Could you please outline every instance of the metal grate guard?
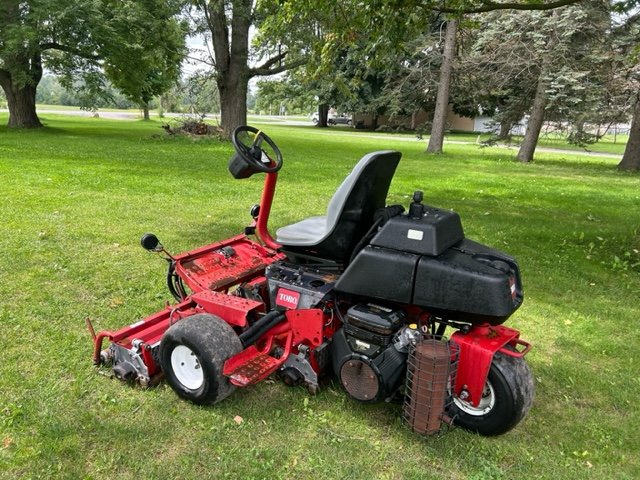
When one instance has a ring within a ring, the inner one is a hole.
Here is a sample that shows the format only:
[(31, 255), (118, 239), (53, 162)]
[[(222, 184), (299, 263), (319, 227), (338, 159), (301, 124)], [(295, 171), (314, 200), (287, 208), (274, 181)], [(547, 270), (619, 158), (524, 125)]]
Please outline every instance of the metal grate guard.
[(424, 435), (433, 435), (441, 432), (443, 424), (451, 424), (451, 420), (445, 413), (451, 398), (450, 391), (455, 382), (455, 375), (457, 368), (459, 349), (457, 344), (436, 339), (421, 339), (409, 353), (407, 364), (406, 389), (403, 413), (403, 420), (414, 432)]

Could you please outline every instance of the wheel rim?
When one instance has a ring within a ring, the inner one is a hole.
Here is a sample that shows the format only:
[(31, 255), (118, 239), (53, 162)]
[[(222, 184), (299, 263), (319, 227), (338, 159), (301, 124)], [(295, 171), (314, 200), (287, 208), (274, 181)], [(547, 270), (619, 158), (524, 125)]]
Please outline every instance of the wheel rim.
[(173, 372), (177, 380), (188, 389), (195, 390), (201, 387), (204, 382), (204, 374), (199, 361), (195, 353), (190, 349), (183, 345), (178, 345), (173, 350), (171, 354), (171, 364)]
[(488, 414), (495, 406), (495, 393), (491, 382), (487, 381), (482, 393), (482, 397), (478, 406), (475, 406), (469, 402), (463, 400), (456, 396), (453, 399), (456, 406), (466, 413), (473, 416), (480, 416)]

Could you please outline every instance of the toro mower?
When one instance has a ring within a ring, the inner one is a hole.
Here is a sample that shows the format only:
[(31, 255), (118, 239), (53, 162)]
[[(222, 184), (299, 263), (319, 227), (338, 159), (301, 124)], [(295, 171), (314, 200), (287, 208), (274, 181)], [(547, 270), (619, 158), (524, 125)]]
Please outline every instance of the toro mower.
[(415, 431), (424, 434), (437, 433), (447, 422), (487, 436), (507, 432), (522, 420), (531, 406), (535, 387), (524, 357), (531, 347), (515, 330), (502, 325), (524, 301), (519, 267), (514, 258), (465, 237), (458, 213), (423, 204), (423, 193), (417, 190), (406, 210), (402, 205), (385, 206), (388, 189), (402, 154), (395, 151), (375, 151), (364, 156), (340, 185), (327, 206), (326, 215), (307, 218), (277, 230), (275, 238), (269, 233), (268, 222), (279, 171), (284, 163), (281, 152), (271, 138), (251, 126), (236, 128), (232, 138), (235, 151), (227, 166), (235, 179), (245, 179), (261, 172), (266, 175), (261, 201), (249, 210), (253, 221), (240, 235), (177, 255), (169, 254), (154, 234), (145, 234), (140, 241), (145, 249), (162, 254), (168, 262), (167, 285), (176, 302), (151, 316), (119, 330), (94, 333), (94, 364), (110, 366), (115, 377), (149, 386), (164, 378), (179, 396), (199, 405), (221, 402), (237, 388), (248, 387), (276, 373), (287, 385), (303, 385), (314, 395), (331, 373), (351, 398), (362, 402), (399, 401), (405, 422)]

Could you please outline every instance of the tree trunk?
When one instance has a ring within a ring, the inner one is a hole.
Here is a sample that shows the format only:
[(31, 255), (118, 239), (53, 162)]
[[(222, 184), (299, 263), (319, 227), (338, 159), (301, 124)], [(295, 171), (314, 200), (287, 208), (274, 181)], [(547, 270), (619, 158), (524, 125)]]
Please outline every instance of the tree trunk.
[(158, 114), (159, 118), (164, 118), (165, 108), (165, 99), (163, 96), (159, 96), (158, 99)]
[[(548, 82), (544, 79), (550, 71), (553, 53), (558, 43), (558, 37), (553, 33), (546, 42), (546, 51), (542, 58), (537, 84), (536, 90), (530, 116), (523, 141), (516, 157), (519, 162), (527, 163), (532, 161), (544, 120), (547, 101), (547, 92)], [(552, 18), (557, 19), (558, 13), (557, 9), (551, 13)]]
[(239, 75), (235, 82), (230, 78), (224, 86), (218, 81), (218, 86), (220, 98), (221, 120), (221, 126), (226, 135), (230, 136), (236, 127), (247, 124), (247, 106), (246, 108), (248, 85), (248, 78)]
[(252, 22), (252, 0), (238, 0), (233, 2), (232, 10), (227, 9), (229, 3), (217, 0), (207, 0), (199, 3), (204, 12), (210, 30), (214, 53), (217, 84), (220, 98), (221, 126), (226, 135), (230, 136), (236, 127), (247, 124), (247, 100), (248, 82), (251, 76), (248, 65), (249, 41), (249, 29)]
[(143, 114), (143, 119), (146, 120), (150, 120), (149, 107), (149, 103), (147, 102), (143, 102), (142, 106)]
[(516, 158), (521, 162), (526, 163), (532, 161), (539, 136), (544, 120), (545, 109), (547, 101), (546, 91), (547, 87), (547, 83), (543, 78), (544, 68), (540, 75), (529, 120), (527, 126), (524, 138)]
[(433, 122), (427, 152), (434, 153), (442, 153), (445, 127), (449, 101), (449, 94), (455, 49), (457, 26), (457, 21), (453, 20), (449, 20), (446, 27), (445, 40), (442, 62), (440, 70), (439, 84)]
[(8, 128), (39, 128), (43, 126), (37, 116), (35, 103), (36, 91), (36, 85), (16, 86), (12, 78), (8, 72), (0, 70), (0, 83), (6, 96), (9, 112)]
[(282, 63), (289, 51), (280, 51), (263, 62), (262, 65), (249, 67), (249, 30), (255, 20), (253, 0), (236, 0), (229, 2), (218, 0), (195, 0), (195, 4), (202, 10), (211, 38), (213, 49), (213, 62), (220, 99), (221, 127), (229, 137), (236, 127), (247, 123), (247, 103), (248, 81), (255, 76), (267, 76), (279, 73), (303, 64), (303, 62)]
[(324, 128), (328, 127), (328, 119), (329, 105), (325, 103), (323, 103), (318, 105), (318, 122), (316, 126), (319, 127)]
[(500, 123), (499, 136), (497, 137), (501, 140), (507, 139), (509, 136), (512, 126), (512, 122), (509, 120), (502, 120)]
[(618, 169), (623, 170), (640, 171), (640, 93), (636, 97), (633, 115), (629, 137), (621, 162), (618, 165)]

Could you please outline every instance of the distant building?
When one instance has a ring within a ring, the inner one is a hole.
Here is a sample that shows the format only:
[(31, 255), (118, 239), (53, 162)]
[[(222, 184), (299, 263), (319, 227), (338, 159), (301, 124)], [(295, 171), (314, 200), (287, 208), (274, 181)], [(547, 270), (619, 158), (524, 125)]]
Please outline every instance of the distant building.
[[(421, 110), (410, 116), (404, 116), (396, 115), (392, 116), (384, 115), (379, 115), (376, 123), (372, 114), (357, 113), (353, 115), (353, 122), (354, 126), (364, 128), (370, 128), (379, 127), (383, 125), (394, 128), (400, 126), (409, 129), (414, 129), (425, 123), (429, 117), (428, 112)], [(464, 132), (487, 132), (491, 131), (491, 117), (485, 116), (478, 116), (474, 118), (465, 117), (455, 114), (450, 105), (447, 117), (447, 124), (446, 128), (450, 130)]]

